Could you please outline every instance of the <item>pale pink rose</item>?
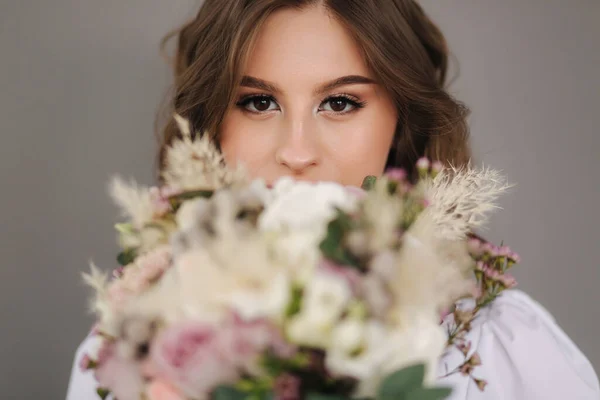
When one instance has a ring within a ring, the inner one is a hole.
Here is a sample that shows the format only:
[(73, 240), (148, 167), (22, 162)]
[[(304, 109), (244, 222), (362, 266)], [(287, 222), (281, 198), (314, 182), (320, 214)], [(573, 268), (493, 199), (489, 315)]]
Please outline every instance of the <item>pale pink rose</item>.
[(138, 295), (149, 287), (167, 270), (171, 267), (171, 248), (168, 246), (162, 246), (152, 251), (137, 258), (134, 263), (124, 268), (119, 279), (117, 279), (111, 283), (108, 289), (108, 298), (110, 303), (115, 310), (123, 307), (129, 299)]
[(144, 388), (144, 382), (137, 363), (132, 359), (127, 359), (120, 356), (116, 350), (115, 343), (109, 342), (105, 342), (100, 349), (97, 362), (98, 364), (94, 372), (95, 377), (100, 387), (108, 389), (120, 400), (138, 400), (143, 392)]
[(184, 394), (190, 397), (205, 397), (216, 387), (222, 384), (236, 382), (242, 372), (252, 373), (258, 366), (258, 356), (270, 347), (281, 356), (293, 354), (277, 329), (264, 320), (244, 321), (234, 314), (218, 328), (198, 322), (186, 322), (169, 328), (159, 336), (152, 346), (151, 355), (151, 366), (146, 368), (155, 376), (171, 383)]
[(280, 331), (273, 325), (263, 319), (259, 319), (251, 321), (246, 321), (242, 319), (236, 314), (232, 313), (229, 320), (218, 332), (222, 337), (223, 343), (225, 350), (234, 364), (252, 370), (256, 365), (257, 357), (267, 349), (271, 349), (278, 355), (283, 358), (291, 357), (295, 352), (295, 348), (285, 341)]
[(180, 393), (169, 383), (165, 381), (159, 380), (155, 380), (147, 387), (146, 394), (148, 400), (185, 400), (185, 397)]
[(158, 277), (168, 269), (170, 269), (172, 257), (170, 246), (161, 246), (150, 252), (139, 257), (135, 262), (138, 267), (139, 273), (150, 282)]
[(218, 385), (237, 380), (239, 376), (228, 352), (223, 352), (223, 337), (212, 327), (202, 323), (194, 322), (186, 322), (169, 328), (158, 337), (152, 346), (151, 355), (151, 360), (154, 365), (154, 371), (160, 379), (170, 382), (183, 393), (188, 396), (204, 398)]
[(124, 285), (120, 282), (114, 282), (108, 289), (107, 293), (112, 309), (121, 309), (132, 296), (132, 292), (124, 287)]

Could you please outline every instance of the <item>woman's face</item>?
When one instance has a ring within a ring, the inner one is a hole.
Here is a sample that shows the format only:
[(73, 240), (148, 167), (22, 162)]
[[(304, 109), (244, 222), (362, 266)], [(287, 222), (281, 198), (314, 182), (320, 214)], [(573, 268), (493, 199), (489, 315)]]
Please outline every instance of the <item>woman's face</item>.
[(297, 179), (313, 181), (334, 181), (348, 185), (360, 185), (366, 175), (379, 175), (383, 172), (396, 127), (397, 113), (390, 96), (375, 82), (362, 57), (358, 47), (342, 26), (320, 7), (312, 7), (302, 11), (282, 9), (271, 16), (261, 30), (245, 70), (242, 84), (238, 89), (236, 106), (229, 110), (221, 127), (221, 147), (228, 164), (242, 163), (253, 178), (264, 178), (269, 184), (283, 176), (292, 176)]

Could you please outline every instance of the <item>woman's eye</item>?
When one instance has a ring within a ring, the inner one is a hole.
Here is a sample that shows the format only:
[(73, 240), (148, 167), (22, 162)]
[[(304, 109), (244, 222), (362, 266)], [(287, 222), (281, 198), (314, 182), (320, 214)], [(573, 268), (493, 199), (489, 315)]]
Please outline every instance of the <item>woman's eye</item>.
[(243, 99), (236, 104), (250, 112), (261, 113), (276, 110), (278, 110), (278, 106), (274, 99), (270, 96), (251, 96)]
[(335, 96), (327, 99), (322, 103), (321, 110), (333, 112), (339, 114), (343, 114), (351, 112), (364, 106), (364, 104), (358, 101), (349, 98), (344, 96)]

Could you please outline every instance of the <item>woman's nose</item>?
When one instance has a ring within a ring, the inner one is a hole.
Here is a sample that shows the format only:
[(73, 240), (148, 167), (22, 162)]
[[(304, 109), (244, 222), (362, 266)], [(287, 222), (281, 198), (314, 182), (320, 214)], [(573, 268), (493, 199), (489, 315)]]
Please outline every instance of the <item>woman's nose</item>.
[(288, 169), (294, 174), (301, 174), (312, 167), (318, 165), (319, 161), (318, 151), (314, 135), (316, 133), (311, 130), (306, 121), (293, 123), (282, 135), (282, 142), (278, 147), (275, 154), (276, 162)]

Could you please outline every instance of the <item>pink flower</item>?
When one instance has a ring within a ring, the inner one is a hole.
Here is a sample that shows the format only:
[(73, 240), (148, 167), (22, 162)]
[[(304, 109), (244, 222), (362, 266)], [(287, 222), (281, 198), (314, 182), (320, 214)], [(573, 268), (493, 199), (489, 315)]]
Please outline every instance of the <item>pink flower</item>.
[(234, 382), (239, 379), (242, 372), (250, 373), (257, 368), (258, 357), (268, 348), (284, 349), (283, 340), (278, 331), (264, 320), (247, 322), (233, 315), (218, 328), (199, 322), (186, 322), (169, 328), (158, 337), (152, 347), (151, 354), (152, 369), (158, 378), (170, 382), (185, 395), (193, 398), (206, 396), (216, 387), (222, 384)]
[(418, 160), (416, 165), (419, 170), (429, 170), (431, 163), (429, 159), (425, 157), (423, 157)]
[(159, 187), (154, 187), (150, 188), (150, 195), (153, 206), (154, 212), (154, 216), (159, 218), (163, 216), (172, 210), (171, 204), (169, 200), (170, 197), (180, 194), (181, 190), (173, 188), (167, 186)]
[(91, 368), (94, 363), (93, 361), (88, 354), (84, 354), (84, 355), (81, 359), (78, 366), (81, 371), (84, 372)]
[(476, 264), (476, 265), (475, 269), (479, 271), (484, 271), (489, 268), (488, 267), (483, 261), (478, 261)]
[(470, 343), (472, 342), (463, 342), (457, 345), (458, 350), (462, 352), (466, 357), (467, 355), (471, 349), (472, 344)]
[(517, 264), (521, 262), (521, 258), (517, 253), (513, 252), (511, 252), (511, 253), (508, 257), (512, 262), (517, 263)]
[(495, 250), (495, 246), (490, 243), (484, 243), (482, 246), (482, 250), (484, 254), (491, 256), (494, 254)]
[(499, 272), (496, 270), (490, 267), (485, 267), (484, 270), (484, 274), (490, 279), (494, 280), (498, 280), (500, 277), (501, 276)]
[(127, 301), (131, 298), (142, 292), (152, 285), (171, 265), (171, 250), (169, 246), (162, 246), (150, 252), (141, 256), (135, 260), (135, 263), (126, 267), (122, 270), (120, 279), (113, 281), (108, 289), (108, 293), (109, 301), (114, 309), (122, 308)]
[(512, 253), (511, 249), (507, 246), (501, 246), (498, 251), (498, 255), (502, 257), (507, 257)]
[(276, 378), (274, 385), (274, 392), (276, 400), (300, 400), (300, 380), (298, 377), (285, 373)]
[(439, 161), (434, 161), (432, 165), (432, 170), (435, 175), (439, 174), (444, 168), (444, 166), (442, 162), (438, 160)]
[(483, 251), (482, 247), (482, 243), (479, 239), (475, 238), (471, 238), (473, 239), (469, 239), (468, 244), (467, 242), (469, 253), (475, 257), (479, 257), (482, 255)]
[(122, 266), (113, 270), (112, 274), (113, 278), (118, 279), (122, 277), (124, 273), (124, 267)]
[(214, 328), (205, 324), (195, 322), (176, 325), (168, 329), (158, 337), (151, 350), (151, 359), (158, 377), (171, 383), (189, 397), (204, 397), (216, 386), (237, 379), (237, 373), (234, 366), (223, 351), (220, 336)]
[(398, 168), (391, 168), (385, 172), (385, 176), (389, 179), (394, 181), (403, 182), (408, 178), (407, 173), (404, 169)]
[(99, 352), (98, 359), (98, 364), (95, 370), (95, 377), (100, 387), (109, 389), (118, 400), (138, 400), (143, 392), (144, 382), (137, 363), (134, 360), (121, 357), (116, 350), (116, 346), (114, 342), (104, 342)]
[(509, 289), (514, 287), (518, 284), (516, 280), (512, 275), (508, 274), (502, 274), (498, 279), (498, 280), (505, 288)]
[(146, 391), (146, 395), (148, 400), (186, 400), (172, 385), (165, 381), (159, 380), (154, 380), (148, 387)]

